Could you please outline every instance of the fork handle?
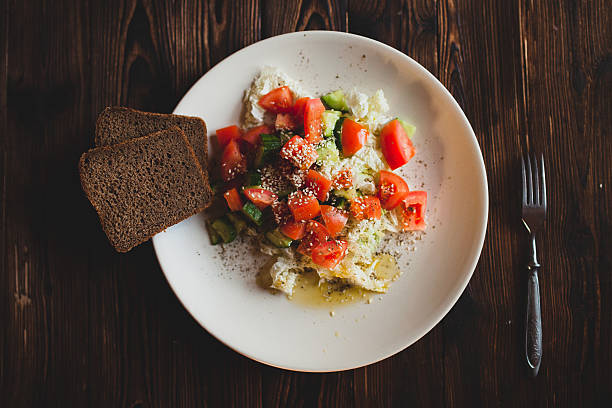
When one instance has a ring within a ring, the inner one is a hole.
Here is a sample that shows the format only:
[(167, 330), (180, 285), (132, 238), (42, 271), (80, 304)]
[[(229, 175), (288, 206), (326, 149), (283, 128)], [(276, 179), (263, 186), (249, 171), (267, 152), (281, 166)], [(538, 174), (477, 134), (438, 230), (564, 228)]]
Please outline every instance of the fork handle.
[(542, 354), (542, 332), (541, 317), (540, 296), (538, 272), (540, 266), (537, 262), (535, 240), (535, 236), (532, 236), (532, 259), (528, 265), (529, 274), (528, 279), (527, 309), (526, 322), (526, 339), (525, 337), (526, 357), (531, 375), (535, 377), (538, 373), (540, 366)]

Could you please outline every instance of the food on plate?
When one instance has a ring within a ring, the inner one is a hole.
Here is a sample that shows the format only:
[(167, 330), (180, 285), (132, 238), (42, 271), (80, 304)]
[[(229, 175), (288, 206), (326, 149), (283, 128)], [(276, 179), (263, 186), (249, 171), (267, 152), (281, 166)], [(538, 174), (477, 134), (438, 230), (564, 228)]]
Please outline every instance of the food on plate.
[(152, 133), (178, 126), (186, 135), (200, 163), (206, 164), (208, 160), (208, 148), (205, 123), (201, 118), (167, 114), (144, 112), (125, 107), (106, 107), (98, 117), (95, 132), (95, 143), (97, 147), (111, 145)]
[(82, 155), (79, 164), (81, 184), (89, 200), (97, 212), (103, 228), (111, 244), (120, 252), (126, 252), (161, 231), (204, 209), (210, 205), (213, 193), (208, 182), (207, 174), (200, 165), (186, 135), (180, 128), (176, 126), (143, 136), (132, 138), (127, 137), (125, 141), (109, 146), (104, 146), (92, 149)]
[(384, 235), (425, 230), (427, 192), (411, 190), (406, 180), (395, 171), (409, 162), (417, 152), (411, 140), (416, 128), (405, 121), (389, 115), (390, 108), (381, 89), (370, 95), (354, 90), (338, 90), (322, 95), (313, 95), (305, 91), (299, 83), (277, 69), (266, 67), (254, 80), (244, 97), (243, 121), (240, 125), (230, 124), (216, 131), (219, 145), (223, 147), (216, 186), (217, 194), (224, 197), (224, 215), (215, 217), (207, 223), (212, 244), (233, 242), (241, 233), (258, 237), (261, 251), (274, 257), (270, 272), (273, 287), (291, 296), (301, 275), (315, 271), (320, 282), (356, 287), (375, 292), (385, 292), (395, 277), (386, 273), (379, 273), (378, 265), (390, 256), (379, 249)]

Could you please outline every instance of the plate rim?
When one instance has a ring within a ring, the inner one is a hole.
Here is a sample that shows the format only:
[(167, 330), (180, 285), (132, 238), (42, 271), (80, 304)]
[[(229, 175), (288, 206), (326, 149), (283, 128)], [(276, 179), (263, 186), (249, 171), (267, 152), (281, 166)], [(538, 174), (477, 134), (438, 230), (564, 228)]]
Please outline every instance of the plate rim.
[(353, 33), (325, 30), (308, 30), (281, 34), (260, 40), (242, 48), (225, 57), (196, 80), (183, 95), (173, 110), (174, 114), (193, 90), (209, 73), (222, 69), (223, 65), (231, 58), (245, 52), (252, 47), (259, 46), (263, 43), (283, 38), (314, 35), (315, 36), (331, 36), (365, 42), (382, 48), (400, 58), (406, 59), (427, 77), (444, 94), (459, 113), (459, 117), (464, 123), (469, 131), (472, 141), (478, 152), (478, 169), (481, 173), (481, 187), (484, 199), (483, 205), (482, 224), (477, 241), (477, 254), (471, 262), (470, 271), (458, 285), (459, 289), (446, 300), (439, 314), (426, 325), (417, 336), (407, 341), (401, 341), (399, 346), (392, 347), (392, 350), (369, 362), (365, 363), (350, 364), (346, 367), (334, 369), (307, 369), (265, 361), (245, 351), (240, 347), (228, 343), (207, 328), (206, 324), (197, 317), (187, 306), (181, 297), (177, 288), (172, 284), (164, 267), (156, 242), (156, 235), (151, 239), (156, 258), (165, 279), (182, 306), (189, 314), (207, 333), (232, 350), (250, 359), (266, 365), (290, 371), (315, 373), (338, 372), (364, 367), (379, 362), (397, 354), (406, 349), (427, 335), (446, 316), (462, 295), (474, 274), (482, 253), (488, 225), (489, 207), (489, 196), (488, 179), (482, 150), (474, 131), (464, 111), (450, 92), (435, 76), (419, 63), (408, 55), (401, 51), (380, 41)]

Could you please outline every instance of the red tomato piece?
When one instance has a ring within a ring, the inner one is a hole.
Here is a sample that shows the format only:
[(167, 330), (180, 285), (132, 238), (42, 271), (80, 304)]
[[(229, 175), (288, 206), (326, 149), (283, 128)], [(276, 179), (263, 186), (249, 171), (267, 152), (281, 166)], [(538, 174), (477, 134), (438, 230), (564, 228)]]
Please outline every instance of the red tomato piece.
[(424, 230), (426, 227), (425, 216), (427, 201), (427, 191), (411, 191), (401, 203), (402, 209), (402, 214), (403, 230), (405, 231)]
[(281, 157), (292, 162), (298, 168), (305, 170), (314, 164), (318, 157), (318, 155), (315, 148), (300, 136), (296, 135), (283, 146), (280, 152)]
[(304, 110), (304, 125), (305, 139), (312, 144), (316, 144), (322, 140), (322, 114), (325, 110), (325, 107), (319, 98), (313, 98), (315, 99), (310, 99), (306, 102)]
[(342, 148), (342, 152), (345, 157), (348, 157), (353, 155), (363, 147), (367, 140), (369, 132), (365, 126), (350, 119), (345, 119), (342, 125), (341, 140)]
[(332, 188), (337, 189), (343, 189), (350, 188), (353, 184), (353, 170), (349, 167), (345, 167), (335, 174), (332, 181)]
[(242, 132), (240, 128), (235, 125), (230, 126), (226, 127), (216, 130), (216, 134), (219, 144), (223, 148), (232, 140), (240, 139)]
[(331, 240), (333, 241), (328, 241), (312, 249), (311, 256), (314, 263), (328, 269), (334, 269), (342, 260), (345, 256), (348, 250), (348, 245), (347, 241), (339, 240)]
[(395, 119), (386, 124), (381, 131), (380, 137), (381, 143), (381, 149), (386, 160), (390, 168), (393, 170), (402, 166), (408, 162), (415, 155), (415, 149), (410, 139), (399, 121)]
[(298, 122), (292, 114), (288, 113), (278, 113), (275, 120), (275, 128), (278, 130), (294, 130), (298, 128)]
[(277, 195), (268, 190), (259, 188), (251, 188), (243, 190), (243, 192), (247, 198), (261, 210), (265, 209), (267, 207), (273, 203), (277, 199)]
[(297, 251), (305, 255), (310, 255), (313, 248), (317, 247), (322, 244), (326, 242), (330, 239), (329, 233), (323, 224), (313, 220), (308, 220), (306, 224), (305, 234), (299, 246), (298, 247)]
[(275, 131), (269, 126), (265, 125), (261, 125), (250, 129), (242, 135), (242, 140), (244, 140), (252, 146), (256, 146), (260, 143), (261, 139), (261, 134), (271, 134)]
[(286, 112), (291, 112), (293, 105), (293, 94), (288, 86), (282, 86), (271, 91), (259, 99), (258, 104), (262, 107), (268, 111), (275, 113)]
[(314, 170), (310, 169), (307, 174), (305, 182), (306, 188), (313, 192), (319, 201), (326, 201), (332, 182), (320, 173)]
[(378, 196), (381, 202), (382, 208), (390, 210), (398, 206), (404, 199), (408, 195), (409, 189), (407, 184), (402, 177), (392, 172), (381, 170), (380, 176)]
[(288, 199), (288, 206), (296, 222), (297, 221), (308, 220), (320, 215), (320, 206), (318, 200), (313, 195), (307, 195), (299, 191), (290, 195)]
[(230, 210), (233, 211), (240, 211), (242, 208), (242, 202), (240, 198), (239, 194), (236, 188), (232, 188), (224, 193), (224, 197), (227, 203)]
[(238, 144), (235, 140), (231, 140), (225, 147), (221, 159), (221, 175), (223, 180), (227, 182), (233, 179), (237, 176), (246, 172), (247, 169), (246, 160), (240, 151)]
[(322, 219), (331, 237), (335, 237), (341, 232), (345, 225), (348, 219), (348, 213), (345, 211), (332, 206), (324, 205), (320, 205)]
[(351, 203), (350, 210), (351, 214), (358, 220), (369, 219), (380, 219), (382, 212), (379, 197), (371, 196), (356, 197)]
[(302, 120), (303, 120), (305, 107), (306, 103), (309, 99), (308, 97), (304, 97), (297, 99), (294, 104), (292, 113), (294, 114), (297, 119)]
[(306, 221), (300, 221), (298, 222), (294, 221), (289, 221), (279, 227), (280, 232), (293, 240), (299, 240), (303, 238), (306, 232)]

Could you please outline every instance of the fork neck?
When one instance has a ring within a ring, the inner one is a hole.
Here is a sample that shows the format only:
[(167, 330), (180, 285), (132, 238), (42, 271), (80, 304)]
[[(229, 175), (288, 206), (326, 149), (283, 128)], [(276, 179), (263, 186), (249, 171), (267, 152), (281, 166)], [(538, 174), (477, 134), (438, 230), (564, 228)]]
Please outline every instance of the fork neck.
[(531, 233), (530, 235), (531, 239), (531, 258), (528, 264), (528, 268), (530, 271), (533, 270), (537, 270), (540, 266), (540, 265), (537, 259), (536, 238), (535, 233)]

